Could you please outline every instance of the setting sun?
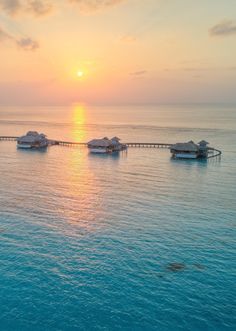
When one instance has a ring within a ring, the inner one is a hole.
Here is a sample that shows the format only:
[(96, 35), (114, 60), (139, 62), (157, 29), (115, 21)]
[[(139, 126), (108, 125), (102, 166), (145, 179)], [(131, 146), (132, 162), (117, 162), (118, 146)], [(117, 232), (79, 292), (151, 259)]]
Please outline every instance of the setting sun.
[(82, 71), (78, 71), (77, 74), (78, 77), (80, 78), (84, 76), (84, 72)]

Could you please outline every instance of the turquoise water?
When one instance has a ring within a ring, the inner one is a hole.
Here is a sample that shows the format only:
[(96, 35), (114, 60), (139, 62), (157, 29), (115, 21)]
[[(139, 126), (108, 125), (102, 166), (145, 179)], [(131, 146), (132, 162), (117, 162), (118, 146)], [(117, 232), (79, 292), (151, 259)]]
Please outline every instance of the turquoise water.
[[(46, 151), (25, 151), (17, 150), (14, 142), (0, 142), (0, 327), (2, 331), (81, 330), (234, 330), (236, 323), (235, 257), (236, 191), (236, 107), (230, 106), (161, 106), (155, 107), (89, 108), (80, 106), (68, 108), (0, 108), (0, 135), (19, 135), (30, 129), (44, 132), (51, 138), (68, 140), (85, 141), (94, 137), (118, 135), (123, 141), (170, 142), (205, 139), (224, 152), (221, 158), (205, 161), (172, 161), (168, 150), (140, 149), (129, 149), (126, 154), (105, 156), (89, 155), (86, 148), (51, 147)], [(179, 269), (175, 270), (173, 263), (178, 263)]]

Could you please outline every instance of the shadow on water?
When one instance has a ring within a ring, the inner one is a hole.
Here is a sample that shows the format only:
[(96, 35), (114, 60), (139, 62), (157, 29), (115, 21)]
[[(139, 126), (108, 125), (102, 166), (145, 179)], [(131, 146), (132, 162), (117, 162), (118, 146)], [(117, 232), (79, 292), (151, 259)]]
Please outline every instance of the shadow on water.
[(178, 159), (171, 157), (170, 159), (171, 163), (178, 165), (193, 166), (202, 167), (206, 167), (209, 161), (207, 160), (209, 159), (200, 159), (202, 158), (196, 159)]
[[(91, 159), (97, 159), (95, 158), (100, 159), (111, 159), (115, 161), (120, 159), (121, 157), (121, 152), (115, 152), (111, 153), (88, 153), (88, 157)], [(127, 153), (122, 154), (122, 158), (125, 155), (127, 155)]]
[(188, 270), (192, 270), (203, 271), (206, 269), (205, 265), (204, 265), (200, 263), (196, 263), (188, 265), (183, 262), (169, 262), (165, 267), (165, 272), (175, 272), (173, 273), (184, 271), (188, 269)]
[(42, 148), (38, 148), (40, 149), (35, 148), (25, 149), (17, 148), (17, 152), (25, 154), (32, 153), (36, 153), (45, 154), (47, 152), (48, 148), (46, 147)]
[(172, 262), (174, 263), (170, 263), (166, 266), (166, 270), (172, 272), (177, 272), (185, 270), (187, 266), (183, 263), (182, 263)]

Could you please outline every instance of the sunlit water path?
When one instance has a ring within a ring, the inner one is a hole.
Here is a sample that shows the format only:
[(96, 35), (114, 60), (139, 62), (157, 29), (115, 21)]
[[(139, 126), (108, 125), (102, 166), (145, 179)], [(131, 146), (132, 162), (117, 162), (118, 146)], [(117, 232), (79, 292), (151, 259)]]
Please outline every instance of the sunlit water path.
[(198, 106), (180, 107), (158, 107), (88, 108), (80, 106), (71, 108), (1, 108), (0, 113), (0, 135), (20, 135), (31, 129), (45, 132), (51, 138), (86, 142), (90, 138), (117, 135), (125, 141), (170, 142), (205, 139), (223, 151), (222, 160), (196, 161), (172, 161), (168, 150), (133, 149), (119, 155), (89, 155), (86, 148), (71, 148), (54, 146), (46, 151), (27, 151), (17, 150), (14, 142), (0, 142), (0, 285), (0, 329), (5, 331), (62, 330), (233, 330), (235, 325), (235, 270), (236, 170), (236, 112), (234, 107)]

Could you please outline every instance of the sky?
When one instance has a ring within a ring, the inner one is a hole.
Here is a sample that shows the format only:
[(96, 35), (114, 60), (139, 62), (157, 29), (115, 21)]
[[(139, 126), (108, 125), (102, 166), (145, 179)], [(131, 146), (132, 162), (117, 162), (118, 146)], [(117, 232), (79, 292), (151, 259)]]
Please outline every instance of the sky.
[(236, 103), (236, 0), (79, 0), (0, 0), (0, 105), (69, 105), (75, 103), (100, 104), (145, 104), (168, 103)]

